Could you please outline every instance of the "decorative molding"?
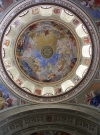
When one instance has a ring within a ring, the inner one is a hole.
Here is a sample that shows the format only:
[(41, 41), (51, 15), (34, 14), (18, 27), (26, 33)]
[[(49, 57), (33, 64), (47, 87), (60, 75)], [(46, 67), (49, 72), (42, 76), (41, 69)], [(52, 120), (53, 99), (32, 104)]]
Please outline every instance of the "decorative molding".
[[(86, 135), (99, 135), (100, 133), (99, 126), (100, 128), (100, 119), (100, 114), (99, 114), (96, 112), (99, 116), (99, 117), (95, 116), (89, 116), (89, 113), (92, 111), (93, 114), (95, 112), (91, 109), (90, 111), (88, 108), (82, 107), (82, 109), (81, 111), (81, 106), (79, 107), (77, 106), (68, 105), (68, 106), (62, 104), (54, 105), (48, 106), (50, 105), (43, 105), (42, 103), (42, 107), (39, 105), (33, 105), (16, 108), (14, 108), (8, 111), (2, 112), (0, 114), (2, 120), (0, 120), (0, 131), (1, 135), (9, 135), (14, 134), (23, 135), (27, 132), (33, 132), (42, 130), (46, 129), (55, 129), (53, 130), (59, 129), (62, 131), (67, 132), (67, 131), (71, 132), (72, 131), (81, 135), (83, 135), (83, 133)], [(10, 116), (6, 115), (9, 114), (10, 114)], [(83, 113), (82, 111), (83, 109), (84, 111)], [(61, 106), (61, 108), (58, 107)], [(73, 108), (72, 110), (70, 109)], [(16, 110), (16, 109), (17, 109), (17, 113)], [(80, 108), (80, 111), (79, 109)]]

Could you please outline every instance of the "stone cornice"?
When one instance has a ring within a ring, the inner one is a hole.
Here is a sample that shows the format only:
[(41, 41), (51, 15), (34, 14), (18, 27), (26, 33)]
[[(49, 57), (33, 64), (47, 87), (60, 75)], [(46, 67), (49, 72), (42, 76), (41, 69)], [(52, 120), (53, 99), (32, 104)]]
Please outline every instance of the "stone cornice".
[(74, 105), (56, 104), (51, 105), (51, 104), (46, 105), (44, 104), (38, 105), (27, 105), (13, 108), (6, 111), (1, 111), (0, 116), (0, 131), (1, 135), (9, 135), (13, 134), (18, 133), (18, 135), (23, 134), (21, 133), (25, 134), (24, 129), (26, 129), (28, 133), (29, 132), (31, 127), (32, 132), (36, 131), (38, 126), (42, 127), (40, 128), (41, 130), (48, 127), (54, 129), (54, 127), (58, 127), (61, 126), (63, 131), (71, 130), (79, 132), (81, 134), (85, 132), (85, 134), (92, 135), (99, 135), (100, 133), (100, 128), (99, 130), (100, 124), (100, 117), (99, 110), (95, 111), (95, 109), (81, 106)]

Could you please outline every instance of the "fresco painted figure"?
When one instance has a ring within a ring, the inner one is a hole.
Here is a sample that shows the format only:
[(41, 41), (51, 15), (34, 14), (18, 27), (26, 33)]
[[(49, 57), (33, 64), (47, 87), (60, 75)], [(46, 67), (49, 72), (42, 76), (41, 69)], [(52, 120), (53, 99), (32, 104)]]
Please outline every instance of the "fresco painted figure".
[(85, 102), (95, 107), (96, 107), (100, 108), (100, 90), (92, 90), (89, 94), (85, 94)]
[(72, 135), (70, 134), (65, 132), (59, 131), (47, 131), (49, 130), (45, 131), (46, 130), (38, 132), (37, 132), (30, 134), (33, 135)]
[(18, 103), (18, 102), (17, 98), (16, 98), (8, 92), (6, 88), (1, 84), (0, 85), (0, 110), (6, 109), (10, 107), (16, 106)]

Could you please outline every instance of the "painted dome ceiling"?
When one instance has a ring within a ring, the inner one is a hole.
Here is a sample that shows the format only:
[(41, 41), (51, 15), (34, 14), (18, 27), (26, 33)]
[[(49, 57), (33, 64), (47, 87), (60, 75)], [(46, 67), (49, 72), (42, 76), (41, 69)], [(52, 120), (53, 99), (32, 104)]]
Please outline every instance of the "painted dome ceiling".
[[(30, 1), (26, 1), (20, 2), (18, 6), (13, 7), (11, 11), (2, 19), (1, 26), (1, 39), (2, 43), (1, 48), (1, 54), (2, 56), (0, 69), (2, 81), (6, 83), (7, 87), (11, 89), (13, 93), (29, 101), (34, 102), (41, 102), (45, 103), (50, 102), (60, 102), (71, 98), (76, 95), (80, 92), (87, 87), (87, 85), (93, 77), (96, 71), (98, 65), (99, 47), (99, 43), (98, 36), (96, 33), (95, 27), (91, 20), (85, 12), (74, 4), (69, 1), (67, 2), (57, 1), (51, 1), (51, 2), (43, 0), (41, 1)], [(8, 19), (11, 23), (6, 23)]]
[(26, 76), (27, 76), (34, 80), (32, 81), (47, 82), (55, 82), (60, 80), (68, 75), (72, 70), (77, 60), (78, 51), (77, 42), (75, 38), (69, 29), (54, 20), (42, 20), (38, 22), (34, 22), (36, 23), (31, 25), (26, 29), (25, 29), (23, 33), (19, 36), (15, 50), (15, 55), (17, 63), (19, 67)]

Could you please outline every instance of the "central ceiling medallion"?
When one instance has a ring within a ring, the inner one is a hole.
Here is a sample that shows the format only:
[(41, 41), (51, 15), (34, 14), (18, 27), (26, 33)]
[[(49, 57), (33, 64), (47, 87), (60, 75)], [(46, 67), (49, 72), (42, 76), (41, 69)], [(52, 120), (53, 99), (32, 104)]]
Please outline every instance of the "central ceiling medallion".
[(53, 53), (53, 49), (49, 46), (45, 46), (41, 49), (41, 53), (42, 57), (47, 59), (52, 57)]

